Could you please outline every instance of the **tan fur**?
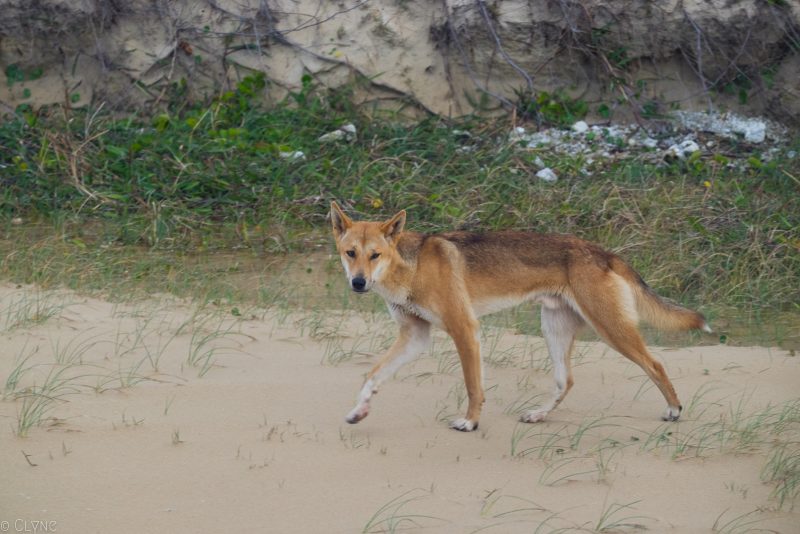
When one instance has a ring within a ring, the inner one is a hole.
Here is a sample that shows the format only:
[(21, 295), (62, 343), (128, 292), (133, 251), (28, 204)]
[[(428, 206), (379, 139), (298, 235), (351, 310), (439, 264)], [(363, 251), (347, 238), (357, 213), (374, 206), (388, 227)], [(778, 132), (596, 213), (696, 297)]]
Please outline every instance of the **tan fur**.
[(541, 421), (563, 398), (573, 383), (569, 357), (578, 328), (588, 323), (609, 345), (640, 366), (660, 389), (668, 404), (664, 419), (676, 420), (682, 406), (662, 365), (650, 355), (637, 328), (639, 318), (661, 329), (709, 329), (701, 314), (661, 300), (623, 259), (593, 244), (572, 236), (518, 232), (422, 234), (404, 231), (405, 210), (384, 222), (352, 221), (335, 202), (330, 208), (334, 236), (350, 286), (359, 293), (375, 289), (385, 300), (400, 329), (400, 336), (385, 356), (370, 370), (355, 407), (348, 415), (347, 422), (356, 423), (369, 414), (369, 401), (381, 383), (427, 347), (431, 325), (444, 329), (453, 339), (460, 357), (469, 401), (466, 416), (451, 423), (454, 429), (469, 431), (477, 428), (484, 397), (482, 382), (478, 317), (526, 301), (542, 302), (542, 329), (555, 368), (556, 390), (551, 400), (542, 407), (522, 414), (523, 422)]

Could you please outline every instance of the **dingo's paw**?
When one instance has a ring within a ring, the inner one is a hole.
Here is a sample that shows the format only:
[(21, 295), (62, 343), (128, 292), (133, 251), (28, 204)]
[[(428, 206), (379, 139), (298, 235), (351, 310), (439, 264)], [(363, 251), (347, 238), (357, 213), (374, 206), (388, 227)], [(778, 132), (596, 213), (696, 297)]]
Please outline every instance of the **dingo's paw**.
[(534, 423), (543, 421), (546, 417), (548, 415), (549, 411), (542, 409), (538, 409), (534, 410), (530, 410), (524, 413), (520, 417), (520, 421), (527, 423)]
[(362, 404), (357, 406), (347, 414), (346, 418), (346, 422), (350, 424), (355, 424), (365, 418), (369, 413), (369, 404)]
[(667, 408), (662, 416), (662, 420), (667, 421), (677, 421), (679, 418), (682, 410), (682, 406), (672, 407), (671, 406)]
[(478, 427), (478, 421), (471, 421), (465, 418), (460, 418), (455, 420), (450, 423), (450, 428), (461, 431), (466, 432), (470, 432), (476, 430)]

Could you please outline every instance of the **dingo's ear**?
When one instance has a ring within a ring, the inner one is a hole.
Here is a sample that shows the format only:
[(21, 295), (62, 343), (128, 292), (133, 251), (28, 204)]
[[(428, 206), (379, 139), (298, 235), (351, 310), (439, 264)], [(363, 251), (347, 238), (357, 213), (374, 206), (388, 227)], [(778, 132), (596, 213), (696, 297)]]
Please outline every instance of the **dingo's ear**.
[(352, 221), (341, 209), (335, 201), (331, 203), (331, 218), (334, 234), (337, 238), (348, 230), (352, 225)]
[(381, 230), (388, 240), (393, 240), (398, 237), (403, 230), (406, 220), (406, 210), (402, 210), (381, 225)]

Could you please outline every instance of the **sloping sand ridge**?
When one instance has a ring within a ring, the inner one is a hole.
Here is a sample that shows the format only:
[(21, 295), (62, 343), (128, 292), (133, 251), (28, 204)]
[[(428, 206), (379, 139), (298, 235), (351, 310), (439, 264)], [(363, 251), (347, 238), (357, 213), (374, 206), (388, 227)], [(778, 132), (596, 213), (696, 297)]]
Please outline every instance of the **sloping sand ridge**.
[(2, 286), (0, 291), (0, 331), (2, 335), (0, 424), (0, 525), (12, 532), (44, 523), (60, 532), (374, 532), (404, 530), (434, 532), (549, 532), (561, 529), (592, 531), (740, 532), (749, 528), (798, 533), (797, 490), (787, 486), (790, 462), (780, 472), (780, 456), (800, 455), (800, 364), (788, 351), (770, 348), (713, 346), (652, 350), (664, 361), (685, 406), (684, 416), (678, 424), (659, 421), (664, 400), (640, 370), (601, 343), (582, 342), (575, 359), (575, 388), (547, 422), (531, 425), (517, 423), (517, 413), (547, 397), (553, 384), (543, 340), (488, 326), (483, 329), (487, 399), (479, 431), (467, 435), (447, 429), (446, 421), (462, 412), (465, 396), (453, 343), (438, 334), (432, 350), (383, 387), (368, 418), (354, 427), (344, 422), (365, 372), (395, 332), (384, 314), (356, 315), (330, 310), (300, 313), (197, 306), (168, 298), (120, 305), (71, 293)]

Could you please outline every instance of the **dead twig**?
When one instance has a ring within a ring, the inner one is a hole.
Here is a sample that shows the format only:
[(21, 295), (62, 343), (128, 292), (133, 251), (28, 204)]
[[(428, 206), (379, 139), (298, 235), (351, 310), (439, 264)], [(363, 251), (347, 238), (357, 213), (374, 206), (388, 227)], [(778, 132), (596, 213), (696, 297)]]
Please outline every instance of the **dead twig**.
[(29, 466), (33, 467), (37, 467), (39, 465), (34, 463), (30, 460), (30, 459), (32, 455), (27, 454), (24, 450), (20, 450)]

